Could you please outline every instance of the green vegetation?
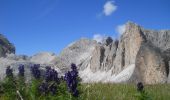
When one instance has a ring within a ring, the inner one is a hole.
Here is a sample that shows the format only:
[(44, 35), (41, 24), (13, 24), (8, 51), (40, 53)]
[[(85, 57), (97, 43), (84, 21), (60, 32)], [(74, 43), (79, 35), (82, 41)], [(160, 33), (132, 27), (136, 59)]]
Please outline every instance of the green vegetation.
[[(132, 84), (104, 84), (100, 83), (90, 84), (82, 84), (81, 86), (79, 85), (78, 89), (80, 92), (80, 93), (79, 97), (75, 98), (73, 97), (67, 92), (66, 83), (63, 82), (63, 84), (60, 84), (58, 91), (56, 95), (50, 95), (52, 94), (46, 95), (42, 95), (36, 94), (38, 92), (30, 92), (36, 90), (35, 88), (36, 86), (31, 88), (27, 87), (28, 88), (24, 89), (28, 91), (23, 91), (23, 93), (21, 93), (23, 97), (24, 98), (28, 98), (23, 100), (33, 100), (33, 98), (35, 98), (37, 100), (48, 100), (46, 99), (53, 100), (169, 100), (170, 96), (170, 92), (169, 94), (170, 88), (170, 84), (166, 84), (150, 85), (146, 85), (144, 89), (145, 92), (143, 93), (138, 92), (136, 88), (136, 85)], [(11, 88), (12, 84), (10, 83), (6, 85), (8, 89), (3, 93), (3, 91), (0, 95), (0, 100), (11, 100), (11, 98), (13, 98), (12, 100), (16, 100), (20, 97), (18, 97), (14, 87), (14, 85), (12, 89), (12, 86)], [(35, 94), (37, 97), (34, 97)], [(29, 94), (32, 93), (34, 94)], [(17, 99), (14, 99), (15, 98)]]
[(131, 84), (107, 84), (97, 83), (95, 84), (84, 84), (81, 89), (82, 91), (82, 92), (81, 96), (87, 100), (169, 100), (170, 96), (170, 84), (166, 84), (152, 85), (146, 85), (144, 89), (144, 92), (141, 93), (137, 91), (136, 86), (137, 85)]
[(75, 64), (71, 64), (72, 71), (68, 71), (63, 78), (58, 78), (58, 74), (55, 70), (48, 66), (46, 69), (45, 76), (41, 75), (39, 68), (41, 66), (38, 64), (36, 64), (31, 67), (31, 71), (33, 76), (33, 78), (30, 82), (32, 83), (25, 83), (24, 71), (24, 65), (20, 65), (18, 69), (19, 70), (18, 77), (13, 76), (13, 70), (12, 70), (9, 65), (6, 70), (6, 77), (3, 82), (0, 83), (0, 100), (169, 100), (170, 96), (170, 84), (147, 85), (142, 85), (144, 84), (140, 82), (136, 85), (137, 84), (113, 84), (109, 83), (101, 84), (103, 83), (86, 84), (80, 83), (81, 80), (78, 76), (77, 68)]

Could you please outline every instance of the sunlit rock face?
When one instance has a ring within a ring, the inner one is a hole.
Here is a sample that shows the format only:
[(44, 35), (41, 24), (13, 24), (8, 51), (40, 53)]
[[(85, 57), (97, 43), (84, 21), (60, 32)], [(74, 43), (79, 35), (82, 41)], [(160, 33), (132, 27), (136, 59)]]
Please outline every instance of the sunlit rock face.
[(53, 60), (57, 58), (57, 57), (54, 53), (46, 52), (42, 52), (38, 53), (30, 57), (30, 61), (35, 63), (42, 64), (53, 64)]

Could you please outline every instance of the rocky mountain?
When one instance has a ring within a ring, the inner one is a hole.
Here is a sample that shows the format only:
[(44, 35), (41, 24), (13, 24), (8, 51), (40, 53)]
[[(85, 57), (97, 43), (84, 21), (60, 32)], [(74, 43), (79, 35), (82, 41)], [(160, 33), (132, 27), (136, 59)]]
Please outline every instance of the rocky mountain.
[(9, 42), (7, 38), (5, 38), (1, 33), (0, 36), (0, 57), (3, 57), (7, 55), (5, 54), (14, 53), (15, 53), (15, 49), (14, 45)]
[[(18, 56), (13, 54), (7, 55), (5, 58), (3, 57), (0, 58), (1, 67), (4, 71), (7, 65), (11, 65), (13, 69), (17, 68), (18, 64), (24, 64), (28, 70), (29, 65), (37, 63), (41, 64), (41, 69), (44, 70), (45, 66), (49, 65), (56, 69), (61, 76), (65, 72), (67, 72), (70, 68), (70, 63), (74, 63), (78, 66), (79, 74), (82, 79), (82, 82), (105, 82), (124, 83), (128, 83), (132, 82), (133, 83), (141, 81), (147, 84), (151, 84), (164, 83), (170, 82), (170, 73), (169, 75), (170, 69), (170, 30), (163, 30), (159, 31), (151, 30), (147, 30), (136, 24), (131, 22), (126, 23), (126, 27), (125, 31), (122, 35), (119, 40), (114, 40), (110, 37), (105, 38), (103, 42), (99, 43), (95, 40), (83, 38), (70, 44), (58, 55), (51, 53), (43, 52), (30, 57), (22, 55)], [(5, 45), (7, 53), (12, 53), (12, 48)], [(27, 79), (30, 80), (30, 73), (31, 72), (27, 71)], [(0, 77), (3, 78), (5, 73), (0, 71)], [(17, 69), (13, 71), (17, 74)]]
[(103, 43), (97, 43), (96, 41), (88, 39), (81, 39), (73, 43), (64, 49), (59, 56), (59, 60), (55, 60), (56, 62), (56, 66), (65, 66), (65, 71), (68, 67), (66, 66), (72, 62), (77, 64), (80, 71), (80, 76), (83, 80), (83, 82), (136, 82), (141, 81), (148, 84), (162, 83), (166, 83), (168, 81), (170, 57), (170, 30), (153, 31), (155, 30), (147, 30), (132, 22), (128, 22), (126, 25), (126, 30), (120, 38), (120, 40), (114, 40), (109, 37), (105, 39)]

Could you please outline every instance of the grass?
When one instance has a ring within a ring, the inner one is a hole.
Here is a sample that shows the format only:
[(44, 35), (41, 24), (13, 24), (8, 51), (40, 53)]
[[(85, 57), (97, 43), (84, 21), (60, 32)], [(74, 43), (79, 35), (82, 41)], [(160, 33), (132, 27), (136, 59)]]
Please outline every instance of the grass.
[[(94, 84), (84, 84), (81, 88), (82, 91), (81, 98), (84, 98), (84, 100), (138, 100), (138, 99), (140, 100), (138, 96), (139, 92), (137, 92), (136, 87), (134, 84), (107, 84), (98, 83)], [(170, 84), (159, 84), (157, 85), (146, 85), (145, 87), (145, 91), (151, 100), (170, 100)]]
[[(149, 85), (145, 85), (144, 91), (145, 89), (145, 94), (143, 94), (149, 98), (147, 99), (145, 99), (141, 98), (141, 93), (138, 92), (135, 84), (109, 84), (96, 83), (92, 84), (81, 84), (78, 88), (80, 94), (78, 98), (70, 98), (66, 91), (67, 91), (66, 87), (65, 86), (67, 84), (60, 84), (64, 86), (59, 86), (62, 89), (57, 89), (59, 90), (56, 96), (52, 97), (43, 96), (37, 97), (38, 95), (35, 97), (33, 98), (39, 98), (37, 99), (33, 99), (32, 96), (31, 94), (31, 96), (26, 92), (24, 92), (20, 91), (22, 95), (22, 96), (27, 99), (23, 99), (26, 100), (65, 100), (170, 100), (170, 84), (165, 84)], [(4, 93), (0, 93), (0, 100), (18, 100), (18, 98), (16, 95), (14, 88), (10, 87), (12, 86), (12, 83), (10, 82), (6, 82), (9, 84), (4, 85), (4, 88), (7, 87), (9, 87), (5, 89)], [(30, 90), (30, 87), (24, 89), (29, 90)], [(33, 94), (33, 95), (37, 93), (37, 92)], [(32, 89), (35, 90), (37, 89)], [(22, 85), (21, 87), (23, 87)], [(32, 91), (31, 93), (33, 93)], [(25, 93), (27, 94), (24, 94)], [(55, 99), (52, 99), (53, 98)]]
[[(104, 84), (100, 83), (88, 84), (78, 84), (79, 96), (77, 97), (73, 97), (69, 91), (68, 93), (68, 89), (66, 83), (66, 82), (61, 80), (60, 83), (57, 84), (57, 91), (55, 95), (53, 95), (49, 92), (51, 91), (49, 89), (48, 92), (44, 94), (43, 95), (41, 91), (38, 90), (38, 88), (44, 79), (33, 79), (31, 84), (25, 83), (25, 78), (22, 76), (16, 78), (12, 76), (9, 76), (5, 78), (3, 82), (0, 83), (0, 100), (20, 100), (20, 98), (24, 98), (24, 100), (170, 100), (170, 84), (166, 84), (148, 85), (144, 85), (144, 91), (140, 92), (138, 92), (135, 84), (114, 84), (108, 83)], [(18, 90), (19, 94), (17, 92)], [(49, 85), (51, 84), (50, 82)]]

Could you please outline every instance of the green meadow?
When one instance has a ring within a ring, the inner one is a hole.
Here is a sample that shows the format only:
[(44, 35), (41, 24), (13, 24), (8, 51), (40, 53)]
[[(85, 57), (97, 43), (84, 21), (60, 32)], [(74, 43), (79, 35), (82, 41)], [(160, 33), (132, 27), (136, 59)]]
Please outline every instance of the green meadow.
[[(67, 91), (66, 84), (62, 84), (61, 88), (59, 89), (56, 95), (48, 95), (44, 96), (34, 95), (34, 100), (170, 100), (170, 84), (166, 84), (148, 85), (144, 85), (144, 91), (145, 91), (144, 95), (137, 91), (136, 86), (135, 84), (110, 84), (112, 83), (106, 84), (99, 83), (95, 83), (93, 84), (83, 84), (79, 85), (78, 89), (79, 91), (79, 96), (75, 98), (70, 96), (68, 96), (70, 95), (66, 92), (63, 91)], [(9, 93), (5, 93), (1, 92), (0, 95), (0, 100), (20, 100), (20, 98), (18, 97), (16, 92), (11, 89), (10, 91), (6, 91)], [(24, 100), (33, 100), (31, 96), (30, 98), (29, 92), (25, 91), (26, 92), (21, 93)], [(25, 90), (29, 90), (31, 88), (29, 87), (28, 89), (26, 85)], [(10, 86), (9, 84), (8, 86)], [(21, 90), (20, 92), (22, 92)]]
[(97, 83), (95, 84), (84, 84), (81, 88), (82, 92), (81, 96), (83, 96), (80, 98), (85, 98), (82, 100), (146, 100), (170, 100), (170, 84), (164, 84), (150, 85), (146, 85), (144, 88), (146, 98), (141, 98), (141, 94), (137, 91), (136, 86), (135, 84), (107, 84)]

